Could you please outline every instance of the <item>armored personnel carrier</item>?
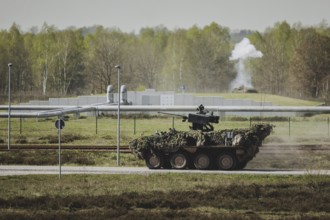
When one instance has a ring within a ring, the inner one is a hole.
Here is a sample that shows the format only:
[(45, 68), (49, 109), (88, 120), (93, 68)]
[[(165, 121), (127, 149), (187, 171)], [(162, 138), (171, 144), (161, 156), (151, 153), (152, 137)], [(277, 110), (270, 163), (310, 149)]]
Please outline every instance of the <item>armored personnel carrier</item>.
[(134, 155), (141, 159), (145, 160), (147, 166), (151, 169), (158, 169), (162, 168), (169, 169), (197, 169), (206, 170), (210, 169), (231, 170), (236, 170), (243, 169), (247, 164), (258, 152), (263, 140), (271, 133), (273, 126), (269, 124), (254, 124), (251, 128), (241, 129), (230, 129), (215, 131), (211, 123), (219, 123), (219, 117), (208, 113), (201, 104), (196, 114), (188, 114), (188, 116), (179, 115), (185, 121), (191, 122), (190, 131), (179, 131), (172, 129), (166, 132), (158, 132), (152, 135), (135, 139), (130, 142), (129, 146)]

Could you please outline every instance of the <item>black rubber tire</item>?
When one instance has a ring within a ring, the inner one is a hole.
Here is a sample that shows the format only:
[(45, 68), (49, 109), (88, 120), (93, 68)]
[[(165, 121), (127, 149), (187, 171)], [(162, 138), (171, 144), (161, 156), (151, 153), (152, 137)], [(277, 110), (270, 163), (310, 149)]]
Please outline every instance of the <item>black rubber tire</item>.
[(163, 156), (162, 158), (159, 154), (150, 153), (149, 152), (146, 156), (145, 160), (146, 164), (149, 169), (159, 169), (163, 166), (164, 162)]
[(186, 169), (189, 164), (189, 159), (188, 155), (182, 152), (174, 152), (170, 157), (170, 163), (173, 169)]
[(232, 170), (236, 168), (237, 159), (236, 158), (233, 154), (229, 152), (224, 152), (226, 153), (222, 153), (217, 157), (216, 162), (218, 169), (223, 170)]
[(201, 170), (206, 170), (211, 168), (212, 161), (210, 157), (207, 153), (197, 153), (194, 158), (194, 159), (193, 163), (195, 168)]

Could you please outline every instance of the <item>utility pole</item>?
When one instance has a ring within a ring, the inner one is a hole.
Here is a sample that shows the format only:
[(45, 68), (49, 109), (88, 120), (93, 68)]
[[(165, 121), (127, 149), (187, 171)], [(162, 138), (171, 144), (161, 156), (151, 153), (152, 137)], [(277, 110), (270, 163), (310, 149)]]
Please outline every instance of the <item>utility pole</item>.
[(12, 63), (8, 63), (8, 150), (10, 150), (10, 142), (11, 142), (10, 140), (11, 136), (10, 131), (11, 133), (11, 73)]
[(121, 67), (120, 65), (116, 65), (115, 68), (117, 69), (118, 73), (118, 101), (117, 118), (117, 166), (120, 166), (120, 71)]

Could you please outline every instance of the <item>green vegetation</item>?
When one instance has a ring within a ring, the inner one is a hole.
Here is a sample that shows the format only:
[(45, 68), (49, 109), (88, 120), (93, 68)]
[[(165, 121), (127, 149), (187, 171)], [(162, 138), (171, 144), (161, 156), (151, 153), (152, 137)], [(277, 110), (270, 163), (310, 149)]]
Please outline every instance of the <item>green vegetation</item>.
[(168, 174), (136, 175), (64, 175), (60, 181), (56, 175), (0, 177), (1, 186), (0, 195), (0, 219), (70, 219), (74, 218), (83, 219), (200, 219), (330, 219), (330, 205), (329, 201), (330, 191), (330, 176), (313, 176), (309, 175), (301, 176), (234, 175), (205, 174)]
[[(295, 148), (291, 149), (285, 149), (286, 145), (304, 146), (309, 144), (328, 145), (330, 141), (329, 132), (328, 115), (317, 115), (309, 117), (294, 117), (290, 119), (290, 129), (287, 117), (251, 117), (251, 124), (256, 123), (265, 122), (275, 125), (274, 132), (264, 140), (265, 148), (261, 147), (259, 152), (256, 157), (248, 164), (247, 168), (260, 168), (269, 169), (273, 168), (290, 169), (329, 169), (330, 156), (327, 150), (313, 151), (306, 149), (306, 151), (295, 151)], [(113, 146), (117, 145), (116, 134), (116, 119), (109, 117), (102, 117), (98, 119), (98, 126), (96, 135), (95, 117), (82, 117), (78, 119), (69, 117), (66, 122), (66, 125), (62, 131), (62, 143), (92, 146), (98, 145)], [(51, 142), (56, 144), (58, 140), (57, 131), (53, 124), (55, 119), (24, 119), (22, 122), (22, 134), (20, 134), (20, 119), (12, 119), (12, 143), (20, 143), (23, 139), (29, 144), (46, 144)], [(136, 119), (136, 126), (134, 135), (134, 118), (123, 115), (121, 122), (121, 142), (122, 146), (127, 146), (130, 140), (146, 135), (154, 134), (156, 130), (161, 131), (165, 131), (172, 126), (172, 117), (151, 117), (146, 115)], [(0, 164), (16, 164), (53, 165), (57, 164), (57, 150), (43, 150), (29, 151), (20, 150), (7, 152), (5, 151), (0, 152)], [(114, 153), (98, 151), (97, 152), (62, 150), (62, 161), (64, 165), (82, 165), (105, 166), (112, 166), (116, 165), (116, 156)], [(233, 116), (222, 118), (220, 124), (215, 125), (216, 130), (240, 128), (248, 128), (250, 125), (250, 118)], [(122, 166), (145, 166), (143, 161), (135, 159), (132, 154), (122, 154)], [(189, 123), (182, 123), (180, 118), (175, 118), (174, 123), (174, 127), (178, 130), (187, 131)], [(6, 142), (7, 133), (6, 126), (3, 126), (0, 131), (0, 137)], [(268, 146), (274, 146), (275, 150), (268, 153)], [(0, 119), (0, 124), (6, 125), (6, 119)]]
[[(268, 137), (264, 141), (265, 148), (261, 148), (259, 154), (248, 164), (247, 168), (262, 168), (266, 169), (270, 168), (293, 169), (329, 169), (330, 156), (327, 150), (319, 151), (311, 151), (309, 150), (296, 152), (295, 148), (291, 149), (285, 149), (286, 145), (294, 144), (298, 146), (312, 144), (323, 145), (328, 145), (330, 141), (329, 132), (328, 115), (317, 115), (309, 117), (294, 117), (290, 119), (290, 128), (287, 117), (251, 117), (251, 124), (255, 123), (266, 122), (275, 125), (274, 132)], [(116, 124), (116, 119), (109, 117), (100, 117), (96, 126), (94, 117), (82, 117), (78, 119), (71, 118), (67, 118), (66, 125), (62, 131), (62, 143), (92, 146), (98, 145), (111, 146), (115, 146), (117, 143), (116, 137), (117, 133)], [(57, 143), (58, 140), (57, 131), (54, 125), (54, 119), (24, 119), (20, 125), (20, 119), (12, 119), (12, 143), (44, 144), (51, 143)], [(172, 127), (172, 117), (151, 117), (146, 115), (136, 119), (135, 135), (134, 132), (134, 117), (123, 115), (121, 122), (121, 142), (122, 146), (127, 146), (132, 139), (147, 135), (153, 134), (157, 131), (165, 131)], [(57, 164), (57, 150), (44, 150), (28, 151), (20, 150), (7, 152), (5, 151), (0, 152), (0, 164), (16, 164), (53, 165)], [(112, 166), (116, 165), (116, 156), (114, 153), (98, 151), (96, 152), (62, 150), (62, 161), (64, 165), (82, 165), (105, 166)], [(240, 128), (248, 128), (250, 125), (250, 118), (234, 116), (236, 117), (224, 117), (220, 123), (215, 125), (216, 130)], [(143, 161), (135, 159), (132, 154), (122, 154), (122, 166), (145, 166)], [(187, 131), (189, 124), (181, 122), (180, 118), (174, 118), (174, 127), (178, 130)], [(3, 146), (7, 140), (7, 126), (2, 126), (0, 130), (0, 139), (4, 140)], [(267, 154), (267, 145), (273, 145), (276, 150)], [(1, 118), (0, 125), (6, 125), (7, 119)]]
[[(118, 219), (242, 219), (329, 219), (330, 176), (317, 175), (291, 176), (274, 176), (234, 175), (206, 174), (162, 174), (140, 175), (63, 175), (60, 181), (57, 176), (42, 175), (16, 176), (0, 177), (0, 219)], [(253, 117), (252, 122), (270, 122), (276, 125), (274, 134), (266, 139), (266, 143), (324, 143), (329, 144), (327, 119), (330, 115), (319, 115), (310, 117), (291, 117), (291, 132), (289, 137), (288, 130), (288, 122), (286, 117)], [(253, 160), (247, 165), (246, 169), (270, 169), (274, 168), (289, 169), (330, 169), (330, 155), (325, 151), (313, 151), (295, 152), (294, 148), (289, 151), (280, 146), (274, 151), (267, 153), (268, 146), (264, 146)], [(71, 117), (66, 120), (66, 127), (62, 130), (63, 140), (69, 144), (100, 145), (116, 145), (116, 119), (109, 117), (102, 117), (98, 119), (97, 135), (94, 117), (83, 117), (77, 119)], [(29, 143), (49, 143), (53, 138), (56, 143), (57, 131), (54, 126), (54, 119), (24, 119), (21, 125), (19, 119), (12, 119), (12, 141), (25, 140)], [(136, 129), (134, 135), (134, 118), (122, 116), (122, 144), (125, 145), (133, 138), (154, 133), (157, 130), (166, 130), (172, 126), (172, 118), (162, 117), (143, 117), (136, 119)], [(12, 164), (57, 165), (57, 150), (21, 150), (17, 151), (0, 151), (0, 165)], [(116, 166), (116, 154), (111, 152), (62, 150), (62, 165)], [(225, 117), (215, 129), (250, 127), (250, 118), (242, 117)], [(135, 159), (132, 154), (121, 154), (121, 166), (145, 166), (143, 161)], [(188, 124), (176, 118), (173, 125), (179, 130), (188, 130)], [(6, 142), (6, 126), (1, 126), (0, 135)], [(0, 119), (0, 125), (6, 125), (6, 119)]]
[[(214, 95), (223, 97), (227, 99), (247, 99), (262, 103), (265, 102), (269, 102), (273, 104), (273, 105), (286, 106), (316, 106), (322, 104), (322, 102), (303, 100), (304, 99), (299, 99), (282, 96), (269, 94), (259, 93), (220, 93), (216, 94), (211, 94)], [(204, 96), (205, 95), (211, 95), (209, 94), (201, 94)]]
[[(22, 32), (15, 23), (9, 30), (0, 30), (0, 92), (0, 104), (7, 101), (7, 63), (13, 63), (12, 78), (12, 101), (26, 100), (36, 98), (46, 98), (50, 96), (71, 96), (80, 94), (103, 93), (108, 84), (115, 84), (116, 72), (114, 65), (122, 64), (122, 81), (132, 89), (148, 88), (176, 90), (185, 84), (188, 92), (225, 92), (235, 76), (234, 62), (228, 60), (234, 45), (227, 28), (215, 23), (202, 27), (194, 27), (169, 31), (165, 27), (143, 28), (138, 34), (124, 33), (117, 29), (105, 29), (101, 25), (91, 30), (85, 28), (60, 30), (45, 23), (38, 32)], [(218, 175), (220, 174), (200, 174), (124, 175), (66, 175), (60, 180), (55, 176), (0, 176), (0, 219), (193, 219), (330, 219), (330, 177), (320, 175), (288, 176)], [(321, 102), (305, 101), (263, 94), (266, 93), (329, 101), (330, 27), (324, 23), (317, 27), (304, 27), (281, 22), (263, 32), (249, 32), (249, 39), (263, 54), (262, 58), (247, 61), (246, 66), (251, 74), (253, 83), (260, 94), (220, 94), (226, 98), (247, 98), (262, 102), (271, 102), (278, 105), (317, 105)], [(294, 117), (289, 120), (258, 117), (252, 119), (241, 117), (225, 117), (215, 129), (248, 127), (255, 121), (271, 121), (275, 125), (274, 134), (266, 139), (266, 143), (287, 144), (329, 144), (329, 114), (310, 117)], [(109, 117), (99, 118), (97, 128), (94, 117), (77, 119), (69, 118), (63, 131), (63, 143), (90, 145), (116, 145), (116, 120)], [(276, 152), (257, 156), (246, 168), (282, 168), (329, 169), (329, 154), (322, 152), (306, 152), (302, 156), (294, 152), (290, 155), (286, 150), (279, 148)], [(57, 134), (53, 119), (24, 119), (22, 123), (16, 119), (12, 119), (12, 141), (16, 143), (57, 143)], [(135, 129), (133, 119), (128, 117), (122, 120), (121, 144), (125, 145), (134, 138), (172, 127), (172, 118), (137, 119)], [(39, 150), (35, 151), (20, 151), (0, 152), (0, 164), (57, 164), (56, 150)], [(62, 159), (65, 165), (89, 165), (114, 166), (116, 154), (106, 152), (70, 151), (64, 150)], [(141, 166), (143, 162), (135, 160), (131, 154), (123, 154), (122, 166)], [(6, 143), (6, 119), (0, 119), (0, 143)], [(174, 127), (179, 130), (188, 130), (188, 124), (181, 123), (181, 119), (174, 119)]]
[[(290, 149), (286, 149), (285, 146), (277, 146), (269, 150), (270, 147), (262, 147), (254, 159), (248, 163), (246, 169), (298, 169), (317, 170), (322, 169), (326, 170), (330, 169), (330, 156), (329, 149), (318, 150), (302, 149), (298, 151), (299, 147), (290, 146)], [(58, 165), (58, 150), (15, 150), (13, 151), (0, 151), (0, 165)], [(89, 151), (67, 150), (62, 150), (61, 157), (61, 163), (65, 166), (71, 165), (90, 166), (117, 166), (117, 156), (115, 152), (99, 151)], [(145, 162), (136, 158), (132, 153), (121, 153), (121, 166), (126, 167), (146, 167)]]
[[(13, 151), (0, 151), (0, 165), (58, 165), (58, 150), (15, 150)], [(62, 165), (71, 165), (104, 166), (117, 166), (116, 160), (117, 156), (115, 152), (100, 151), (62, 150), (61, 151), (61, 161)], [(141, 166), (145, 166), (144, 161), (136, 159), (133, 154), (127, 153), (121, 153), (121, 166), (127, 166), (132, 167)]]
[[(229, 86), (236, 75), (235, 62), (229, 59), (236, 42), (232, 37), (229, 28), (213, 22), (208, 25), (201, 27), (194, 26), (190, 28), (170, 30), (163, 26), (142, 28), (138, 33), (125, 33), (117, 29), (107, 29), (101, 26), (96, 26), (88, 28), (69, 28), (61, 31), (55, 27), (45, 23), (38, 31), (33, 27), (34, 32), (23, 32), (15, 23), (7, 30), (0, 30), (0, 48), (2, 52), (0, 59), (0, 92), (0, 103), (7, 102), (7, 80), (8, 62), (13, 63), (12, 82), (12, 100), (18, 101), (55, 96), (67, 97), (81, 94), (104, 93), (108, 84), (116, 85), (116, 64), (122, 64), (121, 81), (131, 89), (153, 88), (159, 90), (170, 90), (179, 91), (184, 84), (187, 92), (224, 92), (229, 90)], [(324, 101), (329, 101), (329, 80), (330, 28), (328, 24), (324, 23), (314, 27), (303, 27), (298, 24), (290, 25), (284, 21), (269, 28), (264, 32), (247, 31), (240, 37), (247, 37), (258, 51), (262, 52), (263, 56), (257, 59), (245, 60), (246, 71), (252, 75), (252, 83), (259, 92)]]
[[(291, 117), (289, 122), (287, 117), (263, 117), (261, 112), (260, 116), (250, 117), (246, 117), (228, 116), (221, 119), (220, 123), (214, 125), (215, 130), (242, 128), (249, 128), (250, 124), (266, 122), (275, 125), (274, 132), (267, 138), (265, 143), (280, 143), (315, 144), (329, 143), (329, 125), (328, 123), (329, 115), (319, 115), (308, 117)], [(62, 143), (90, 145), (116, 145), (117, 125), (116, 119), (111, 117), (100, 117), (96, 126), (95, 117), (82, 117), (81, 119), (69, 118), (67, 120), (66, 125), (62, 131)], [(57, 131), (54, 125), (55, 118), (52, 119), (24, 119), (21, 121), (18, 119), (12, 119), (12, 143), (44, 144), (47, 143), (58, 143)], [(121, 144), (127, 146), (129, 141), (137, 137), (153, 134), (157, 131), (166, 131), (172, 127), (173, 117), (154, 117), (136, 118), (126, 117), (123, 115), (121, 122)], [(0, 133), (0, 137), (5, 143), (7, 140), (7, 119), (0, 118)], [(182, 122), (180, 118), (174, 118), (174, 128), (181, 131), (185, 131), (189, 130), (189, 124), (186, 122)], [(135, 121), (135, 129), (134, 126), (134, 119)]]

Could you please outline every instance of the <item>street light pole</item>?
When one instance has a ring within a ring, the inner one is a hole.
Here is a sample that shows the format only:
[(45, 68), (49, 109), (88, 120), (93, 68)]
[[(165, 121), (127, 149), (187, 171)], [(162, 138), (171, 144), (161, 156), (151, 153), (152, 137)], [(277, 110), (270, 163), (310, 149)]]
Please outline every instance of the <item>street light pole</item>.
[(117, 166), (120, 166), (120, 71), (121, 67), (120, 65), (116, 65), (115, 68), (117, 69), (118, 73), (118, 78), (117, 76), (118, 82), (117, 81), (118, 86), (118, 101), (117, 118)]
[(11, 127), (11, 71), (12, 63), (8, 63), (8, 150), (10, 150), (10, 141), (11, 133), (10, 135)]

